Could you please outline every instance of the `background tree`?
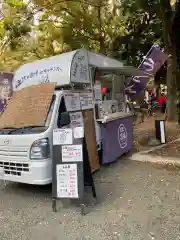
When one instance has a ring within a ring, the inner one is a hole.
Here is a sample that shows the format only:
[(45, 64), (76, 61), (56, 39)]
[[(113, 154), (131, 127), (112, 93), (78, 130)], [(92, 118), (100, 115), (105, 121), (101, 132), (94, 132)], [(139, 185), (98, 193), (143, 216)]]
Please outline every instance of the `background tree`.
[[(124, 36), (126, 33), (125, 18), (122, 14), (121, 8), (117, 4), (115, 0), (111, 4), (106, 0), (68, 1), (56, 1), (38, 0), (25, 6), (23, 2), (16, 1), (12, 5), (12, 0), (6, 0), (3, 8), (6, 13), (0, 27), (1, 38), (4, 43), (1, 47), (1, 66), (5, 65), (4, 69), (15, 69), (23, 62), (32, 61), (32, 60), (46, 57), (70, 50), (84, 47), (106, 54), (112, 54), (111, 48), (113, 41), (120, 35)], [(40, 12), (39, 19), (39, 24), (35, 26), (33, 19), (33, 14)], [(43, 10), (43, 12), (38, 9)]]
[(31, 40), (31, 30), (32, 32), (31, 24), (33, 20), (33, 15), (28, 6), (23, 3), (23, 1), (16, 0), (10, 1), (12, 0), (8, 0), (3, 2), (1, 10), (0, 33), (0, 66), (1, 70), (13, 71), (16, 68), (25, 60), (30, 57), (31, 57), (28, 51), (29, 49), (29, 44)]
[[(178, 0), (174, 0), (175, 6), (168, 0), (112, 0), (111, 2), (107, 0), (41, 0), (34, 0), (25, 5), (22, 0), (5, 0), (3, 7), (3, 12), (4, 16), (0, 22), (0, 37), (1, 43), (0, 48), (1, 52), (0, 59), (0, 69), (15, 70), (20, 64), (39, 59), (67, 51), (83, 47), (103, 53), (107, 55), (112, 56), (129, 64), (138, 65), (153, 43), (157, 43), (164, 47), (169, 56), (167, 67), (168, 105), (168, 116), (171, 121), (176, 115), (175, 106), (177, 102), (178, 109), (180, 109), (180, 84), (178, 80), (180, 76), (179, 63), (180, 59), (179, 34), (177, 30), (179, 26), (179, 22), (180, 4)], [(33, 20), (36, 13), (40, 13), (39, 18), (39, 25), (35, 24)], [(180, 110), (178, 115), (180, 120)]]
[(46, 24), (51, 21), (56, 25), (61, 36), (60, 43), (58, 44), (65, 44), (62, 46), (66, 49), (75, 49), (79, 48), (84, 47), (95, 50), (102, 53), (107, 54), (110, 52), (112, 41), (119, 35), (126, 35), (126, 27), (124, 24), (125, 17), (123, 16), (120, 8), (116, 4), (114, 0), (111, 4), (106, 0), (98, 0), (94, 1), (90, 0), (84, 1), (80, 1), (76, 0), (72, 1), (56, 1), (40, 0), (36, 0), (37, 5), (44, 8), (44, 13), (40, 20), (41, 26)]
[(141, 62), (143, 57), (149, 50), (154, 43), (158, 44), (162, 47), (162, 25), (155, 12), (150, 12), (142, 6), (136, 2), (139, 0), (122, 0), (122, 4), (121, 7), (123, 11), (123, 15), (127, 17), (125, 22), (128, 34), (123, 37), (119, 35), (113, 44), (113, 52), (120, 52), (121, 57), (129, 63), (134, 64), (132, 65), (137, 65)]
[[(180, 42), (180, 34), (177, 30), (180, 25), (180, 0), (146, 0), (148, 1), (140, 0), (135, 0), (130, 2), (129, 0), (123, 0), (123, 3), (126, 4), (126, 10), (128, 5), (131, 8), (135, 9), (135, 17), (141, 12), (145, 15), (152, 16), (156, 23), (160, 22), (159, 23), (159, 29), (161, 29), (161, 34), (160, 39), (169, 57), (167, 63), (167, 80), (168, 96), (167, 100), (168, 120), (175, 120), (177, 116), (180, 124), (180, 84), (179, 80), (180, 76), (180, 50), (179, 46)], [(157, 35), (157, 27), (156, 30), (152, 29), (154, 34)], [(151, 21), (150, 28), (153, 26)], [(141, 33), (141, 28), (138, 28), (136, 28), (140, 30)], [(140, 26), (142, 24), (137, 24)], [(145, 21), (142, 22), (145, 24)]]

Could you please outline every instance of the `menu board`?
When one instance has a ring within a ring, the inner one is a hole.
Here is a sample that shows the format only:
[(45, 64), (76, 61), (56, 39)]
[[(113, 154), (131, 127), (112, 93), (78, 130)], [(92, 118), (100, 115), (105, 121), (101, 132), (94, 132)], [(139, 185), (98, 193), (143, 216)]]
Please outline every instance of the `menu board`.
[(57, 185), (57, 197), (60, 198), (78, 198), (78, 183), (77, 168), (77, 164), (59, 164), (57, 165), (56, 166)]
[(77, 111), (81, 109), (81, 107), (79, 93), (67, 93), (63, 96), (65, 97), (65, 102), (66, 108), (68, 112), (75, 111)]
[(62, 162), (82, 162), (83, 160), (83, 155), (82, 146), (81, 144), (79, 145), (70, 145), (62, 146)]
[(80, 93), (80, 101), (82, 110), (92, 109), (93, 107), (93, 97), (92, 92), (88, 92), (84, 93)]

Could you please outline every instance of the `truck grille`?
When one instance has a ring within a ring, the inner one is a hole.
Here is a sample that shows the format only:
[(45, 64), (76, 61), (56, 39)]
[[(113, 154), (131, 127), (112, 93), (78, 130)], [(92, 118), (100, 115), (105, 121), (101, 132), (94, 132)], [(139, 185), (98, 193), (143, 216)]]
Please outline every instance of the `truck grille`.
[(11, 175), (21, 176), (21, 173), (24, 172), (29, 172), (29, 164), (25, 163), (20, 163), (10, 162), (6, 162), (0, 161), (0, 168), (1, 166), (4, 170), (4, 174)]
[(27, 148), (17, 147), (6, 147), (0, 146), (0, 160), (3, 157), (26, 157), (28, 152)]
[(28, 152), (28, 148), (27, 147), (23, 147), (5, 146), (0, 146), (0, 168), (1, 166), (4, 170), (4, 174), (9, 175), (17, 176), (21, 176), (22, 172), (29, 172), (29, 165), (27, 161)]
[(0, 161), (2, 160), (6, 162), (6, 158), (8, 162), (9, 161), (12, 160), (16, 161), (17, 157), (21, 161), (20, 159), (24, 159), (26, 161), (28, 153), (28, 149), (24, 147), (8, 147), (0, 146)]

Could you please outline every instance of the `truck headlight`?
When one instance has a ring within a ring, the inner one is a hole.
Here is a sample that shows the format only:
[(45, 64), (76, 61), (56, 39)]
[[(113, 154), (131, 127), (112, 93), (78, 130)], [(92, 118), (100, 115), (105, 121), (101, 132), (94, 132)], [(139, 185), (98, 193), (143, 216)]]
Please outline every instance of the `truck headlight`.
[(41, 159), (45, 159), (50, 157), (50, 147), (48, 138), (45, 138), (37, 140), (32, 144), (30, 151), (30, 159), (34, 159), (36, 160)]

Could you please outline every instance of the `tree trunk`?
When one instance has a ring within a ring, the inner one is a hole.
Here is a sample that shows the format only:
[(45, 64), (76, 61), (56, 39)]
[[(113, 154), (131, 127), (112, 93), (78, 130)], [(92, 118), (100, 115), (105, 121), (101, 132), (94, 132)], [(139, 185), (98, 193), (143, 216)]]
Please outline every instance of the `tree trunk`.
[(156, 84), (155, 87), (156, 98), (159, 99), (160, 97), (160, 84)]
[(176, 54), (174, 50), (169, 56), (167, 62), (167, 74), (166, 78), (167, 84), (167, 120), (170, 121), (177, 120), (176, 100), (176, 64), (177, 66), (176, 59)]
[[(178, 42), (177, 40), (176, 51), (176, 82), (177, 98), (176, 102), (177, 104), (177, 112), (179, 126), (180, 124), (180, 45), (179, 40)], [(179, 36), (178, 40), (180, 39), (180, 38)]]
[(174, 51), (172, 52), (174, 52), (172, 56), (174, 58), (172, 58), (174, 62), (172, 62), (173, 73), (176, 73), (172, 75), (175, 75), (176, 93), (175, 98), (176, 96), (176, 106), (178, 123), (180, 124), (180, 33), (179, 29), (180, 25), (180, 1), (176, 1), (175, 13), (171, 14), (173, 16), (172, 18), (173, 20), (171, 28), (171, 41), (172, 45), (171, 45)]

